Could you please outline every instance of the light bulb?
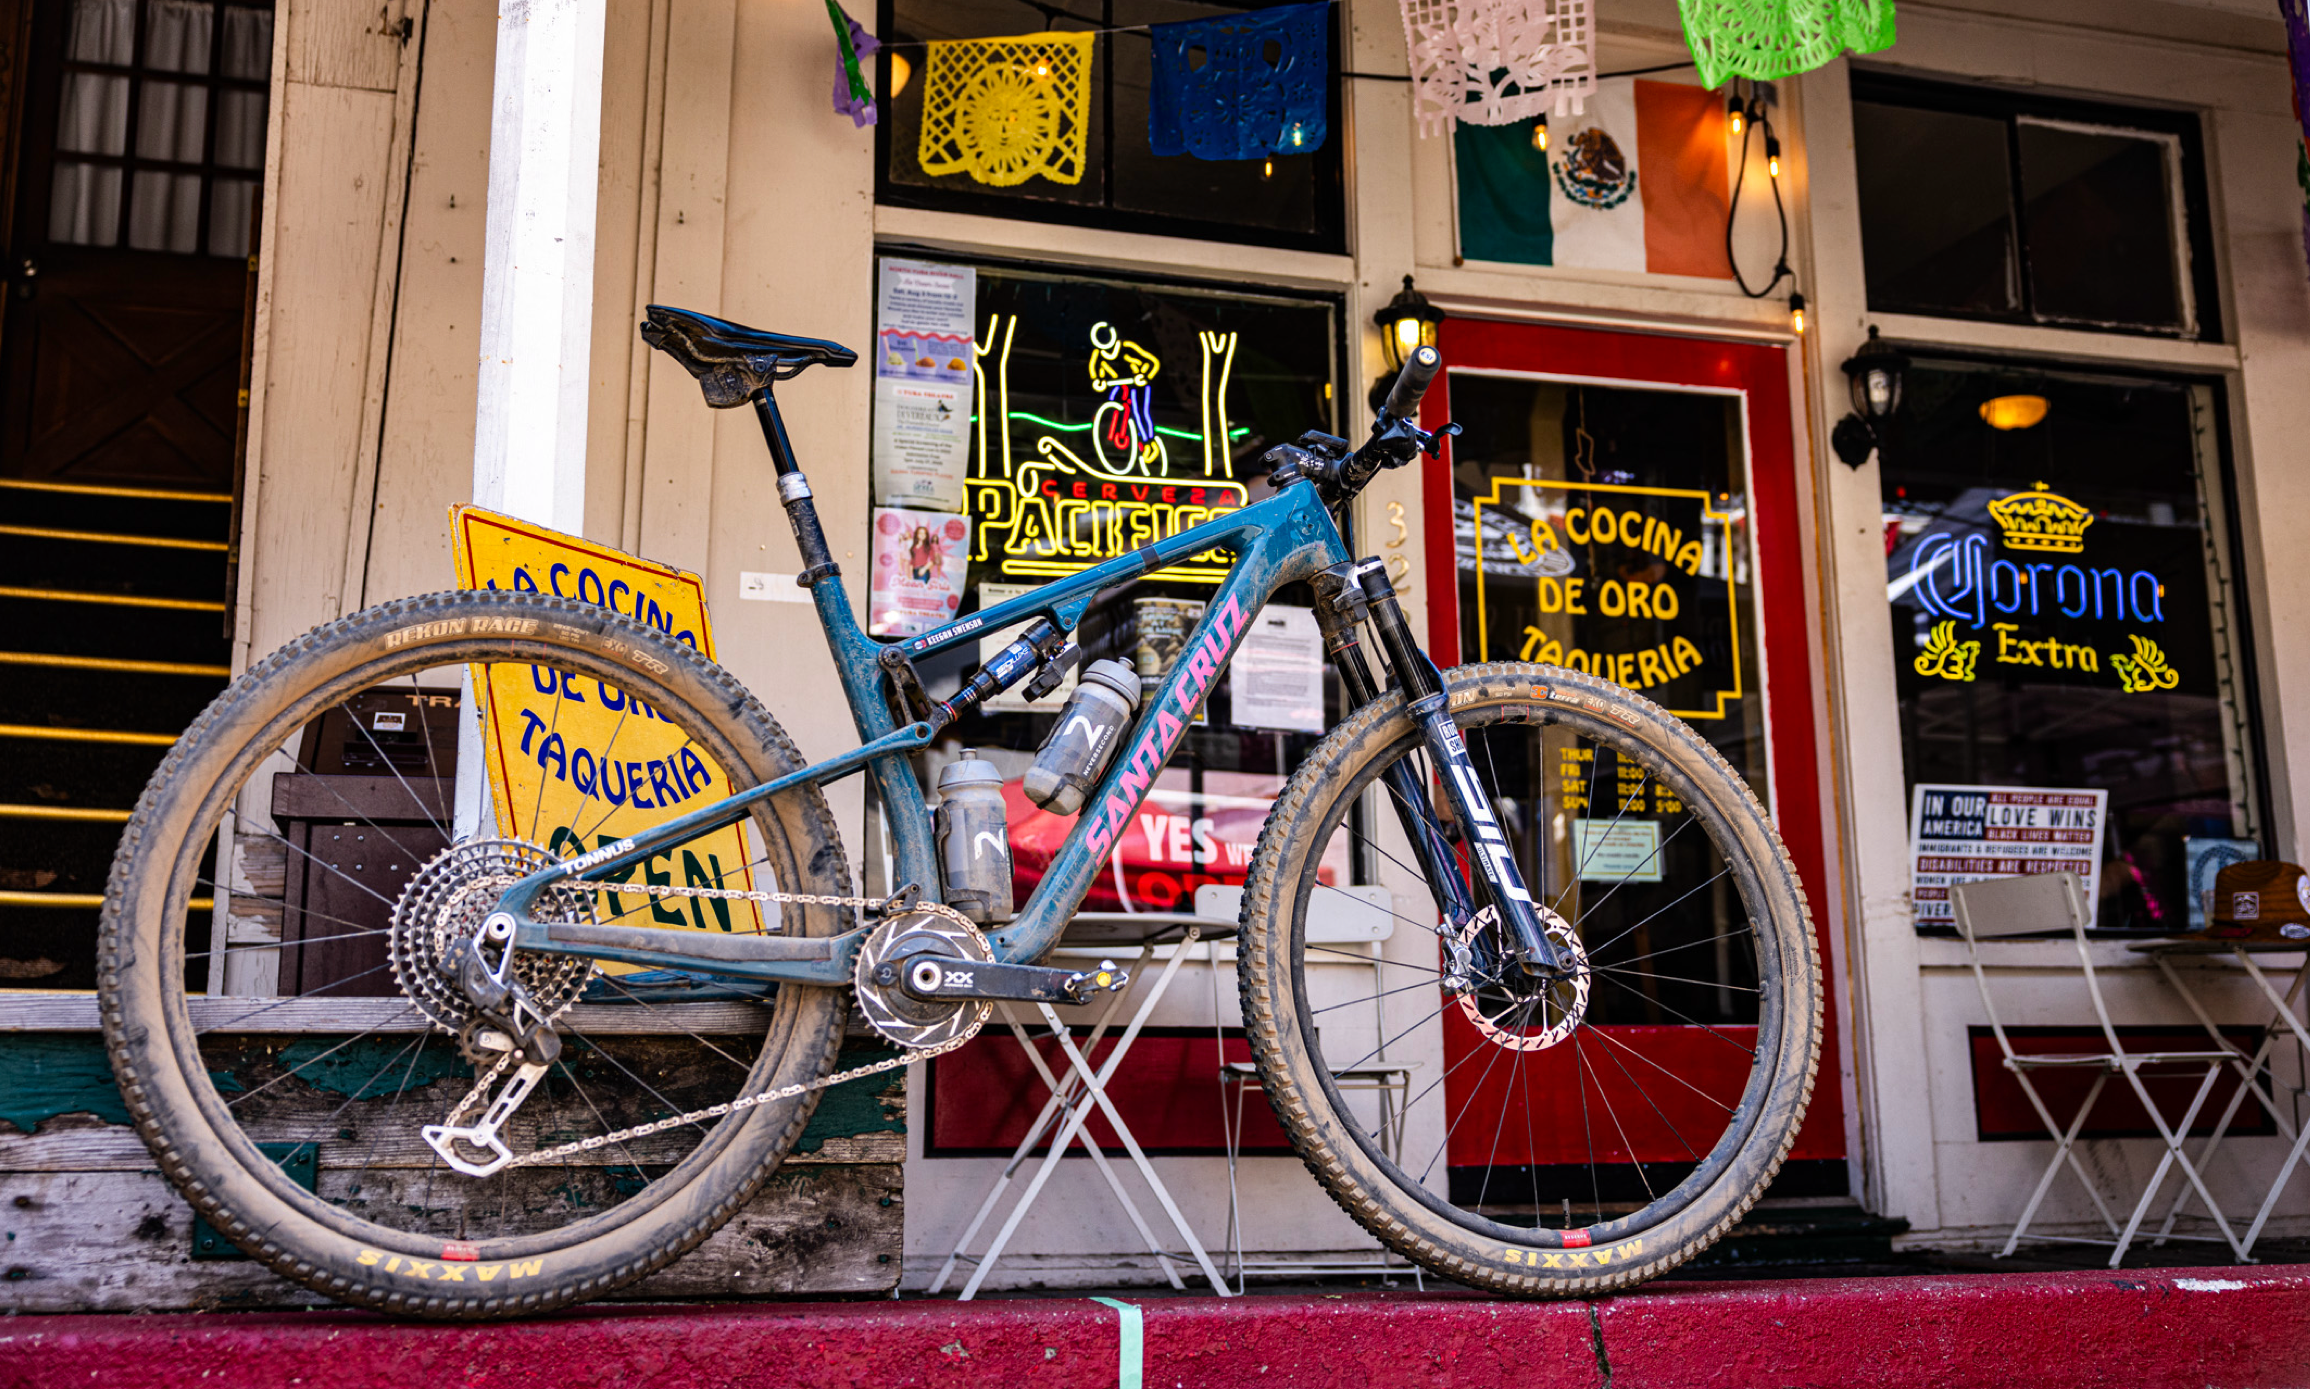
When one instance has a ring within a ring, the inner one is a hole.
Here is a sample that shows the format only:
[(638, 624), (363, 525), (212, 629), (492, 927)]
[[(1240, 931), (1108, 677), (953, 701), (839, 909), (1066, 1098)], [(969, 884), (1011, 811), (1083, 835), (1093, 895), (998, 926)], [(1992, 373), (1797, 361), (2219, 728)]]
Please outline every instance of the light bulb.
[(1731, 134), (1738, 136), (1743, 132), (1746, 122), (1746, 113), (1744, 103), (1736, 96), (1730, 99), (1728, 110), (1728, 123)]
[(1422, 324), (1416, 317), (1408, 317), (1397, 320), (1395, 330), (1400, 355), (1407, 360), (1421, 346)]
[(1801, 293), (1792, 293), (1789, 302), (1789, 308), (1791, 328), (1794, 333), (1800, 336), (1806, 331), (1805, 300)]
[(1536, 120), (1532, 135), (1532, 143), (1535, 150), (1544, 153), (1549, 150), (1549, 127), (1547, 117), (1543, 115)]
[(1263, 161), (1262, 176), (1263, 180), (1273, 178), (1275, 168), (1273, 159), (1271, 155)]
[(1780, 146), (1777, 138), (1768, 133), (1765, 141), (1768, 171), (1769, 176), (1777, 179), (1780, 175)]
[(893, 52), (890, 56), (891, 86), (889, 96), (894, 99), (903, 92), (911, 77), (911, 64), (900, 54)]

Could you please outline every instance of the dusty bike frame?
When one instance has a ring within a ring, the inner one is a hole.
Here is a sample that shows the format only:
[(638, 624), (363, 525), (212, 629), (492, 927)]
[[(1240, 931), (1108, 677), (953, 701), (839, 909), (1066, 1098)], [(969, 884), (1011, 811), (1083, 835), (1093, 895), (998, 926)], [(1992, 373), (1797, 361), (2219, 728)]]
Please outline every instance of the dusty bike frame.
[[(571, 879), (599, 883), (674, 845), (742, 820), (754, 805), (802, 785), (824, 785), (870, 768), (895, 843), (895, 880), (939, 899), (931, 813), (907, 761), (961, 714), (1040, 669), (1075, 629), (1099, 592), (1210, 551), (1233, 551), (1235, 558), (1172, 669), (1140, 712), (1127, 741), (1017, 919), (989, 937), (999, 963), (1032, 964), (1053, 946), (1257, 613), (1282, 585), (1329, 572), (1354, 607), (1366, 596), (1390, 671), (1433, 759), (1438, 792), (1463, 830), (1464, 856), (1498, 908), (1524, 970), (1553, 974), (1560, 961), (1449, 711), (1437, 671), (1413, 640), (1378, 564), (1353, 565), (1316, 477), (1328, 478), (1344, 501), (1381, 465), (1412, 461), (1440, 436), (1421, 434), (1407, 422), (1441, 360), (1427, 347), (1399, 378), (1367, 447), (1385, 455), (1359, 471), (1344, 442), (1316, 434), (1315, 452), (1288, 445), (1273, 450), (1275, 495), (924, 634), (891, 644), (874, 641), (857, 624), (770, 387), (752, 396), (805, 569), (798, 580), (809, 587), (863, 745), (535, 874), (507, 890), (483, 932), (510, 930), (512, 948), (718, 975), (737, 981), (847, 985), (868, 926), (830, 937), (660, 932), (654, 928), (535, 922), (528, 911), (548, 886)], [(1447, 923), (1447, 954), (1475, 907), (1426, 789), (1401, 765), (1387, 773), (1397, 812)], [(1027, 633), (987, 661), (954, 698), (934, 704), (919, 689), (912, 662), (982, 631), (1003, 631), (1024, 622)], [(1357, 707), (1377, 694), (1359, 653), (1342, 664), (1342, 693)], [(900, 727), (886, 700), (885, 680), (909, 710), (928, 705), (929, 715)], [(1329, 631), (1343, 620), (1340, 603), (1323, 596), (1318, 610)], [(1454, 957), (1448, 973), (1461, 978), (1471, 962)]]
[[(532, 921), (529, 908), (548, 887), (568, 878), (601, 883), (665, 849), (745, 818), (757, 803), (804, 785), (826, 785), (867, 769), (875, 780), (894, 848), (893, 882), (915, 884), (932, 901), (940, 895), (931, 813), (907, 757), (931, 745), (948, 721), (926, 718), (900, 726), (885, 699), (886, 652), (894, 650), (910, 661), (983, 633), (1046, 619), (1062, 634), (1072, 634), (1097, 593), (1212, 550), (1232, 550), (1236, 556), (1174, 666), (1144, 710), (1052, 865), (1014, 921), (989, 935), (998, 960), (1031, 963), (1052, 949), (1110, 851), (1255, 616), (1279, 588), (1349, 559), (1340, 531), (1313, 487), (1300, 485), (923, 634), (890, 644), (870, 637), (858, 624), (838, 569), (828, 555), (807, 483), (796, 464), (774, 398), (764, 391), (755, 402), (807, 568), (804, 574), (863, 745), (533, 875), (507, 890), (497, 909), (514, 917), (516, 949), (699, 972), (745, 981), (847, 985), (866, 927), (831, 937), (730, 935)], [(1031, 675), (1041, 659), (1014, 646), (987, 664), (1002, 690)]]

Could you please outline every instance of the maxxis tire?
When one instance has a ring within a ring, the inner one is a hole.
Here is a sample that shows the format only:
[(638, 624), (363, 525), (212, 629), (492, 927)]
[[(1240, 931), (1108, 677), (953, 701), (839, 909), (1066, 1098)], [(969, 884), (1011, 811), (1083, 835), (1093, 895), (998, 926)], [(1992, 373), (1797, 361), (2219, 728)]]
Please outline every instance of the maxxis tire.
[[(388, 603), (316, 629), (266, 658), (222, 692), (173, 747), (145, 789), (125, 830), (109, 877), (98, 942), (100, 1010), (107, 1049), (122, 1098), (163, 1173), (210, 1224), (274, 1271), (340, 1302), (408, 1316), (474, 1321), (540, 1312), (603, 1295), (666, 1266), (739, 1212), (791, 1147), (816, 1107), (817, 1091), (722, 1122), (691, 1154), (700, 1164), (678, 1188), (667, 1181), (559, 1231), (487, 1241), (448, 1288), (441, 1236), (399, 1232), (355, 1218), (287, 1181), (228, 1117), (203, 1073), (182, 990), (185, 959), (182, 904), (207, 844), (202, 841), (258, 758), (331, 702), (403, 670), (475, 659), (553, 661), (619, 684), (661, 708), (689, 708), (703, 726), (700, 746), (726, 769), (734, 792), (807, 763), (769, 714), (731, 674), (669, 637), (599, 606), (530, 593), (457, 590)], [(826, 1074), (838, 1049), (848, 1001), (840, 989), (781, 988), (749, 1087), (810, 1081)], [(780, 888), (839, 895), (852, 890), (833, 816), (815, 788), (778, 797), (765, 809), (788, 848)], [(826, 936), (845, 928), (834, 907), (789, 908), (789, 929)]]
[(1726, 1129), (1741, 1133), (1738, 1148), (1698, 1194), (1653, 1227), (1598, 1237), (1591, 1247), (1565, 1248), (1554, 1231), (1537, 1231), (1529, 1242), (1476, 1233), (1401, 1190), (1380, 1163), (1336, 1117), (1298, 1024), (1295, 915), (1302, 910), (1297, 885), (1328, 834), (1320, 832), (1329, 805), (1357, 773), (1419, 735), (1399, 691), (1375, 700), (1345, 720), (1305, 758), (1272, 810), (1255, 850), (1243, 901), (1238, 974), (1242, 1012), (1264, 1090), (1297, 1151), (1321, 1185), (1350, 1216), (1388, 1247), (1441, 1277), (1497, 1293), (1529, 1297), (1591, 1296), (1633, 1286), (1686, 1262), (1731, 1229), (1768, 1186), (1792, 1146), (1815, 1084), (1823, 1026), (1823, 996), (1814, 928), (1796, 874), (1774, 827), (1737, 772), (1686, 724), (1628, 689), (1575, 672), (1524, 663), (1492, 663), (1443, 671), (1451, 709), (1461, 725), (1523, 705), (1584, 736), (1639, 750), (1721, 836), (1741, 892), (1761, 936), (1769, 922), (1779, 984), (1771, 1060), (1758, 1063), (1765, 1082)]

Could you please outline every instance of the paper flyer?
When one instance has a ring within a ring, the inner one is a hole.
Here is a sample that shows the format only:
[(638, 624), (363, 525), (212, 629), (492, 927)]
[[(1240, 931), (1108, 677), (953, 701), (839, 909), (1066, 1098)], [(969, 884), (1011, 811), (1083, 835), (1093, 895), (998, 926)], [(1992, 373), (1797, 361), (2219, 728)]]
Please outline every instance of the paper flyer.
[(2063, 789), (1921, 784), (1913, 792), (1911, 836), (1914, 921), (1919, 927), (1956, 925), (1950, 887), (1986, 879), (2065, 871), (2076, 872), (2084, 883), (2084, 901), (2098, 904), (2103, 837), (2107, 819), (2107, 789)]
[(962, 509), (971, 438), (969, 387), (946, 383), (883, 378), (876, 381), (873, 436), (874, 500), (877, 504), (956, 512)]
[(1235, 726), (1313, 732), (1323, 730), (1324, 703), (1322, 638), (1313, 610), (1270, 604), (1250, 623), (1230, 664), (1231, 721)]
[(944, 383), (968, 390), (972, 379), (972, 340), (976, 301), (975, 269), (969, 267), (886, 258), (881, 262), (877, 314), (877, 379)]
[(958, 610), (966, 578), (970, 521), (963, 517), (934, 512), (878, 507), (873, 511), (873, 569), (870, 587), (869, 628), (871, 635), (906, 637), (926, 632), (951, 620)]

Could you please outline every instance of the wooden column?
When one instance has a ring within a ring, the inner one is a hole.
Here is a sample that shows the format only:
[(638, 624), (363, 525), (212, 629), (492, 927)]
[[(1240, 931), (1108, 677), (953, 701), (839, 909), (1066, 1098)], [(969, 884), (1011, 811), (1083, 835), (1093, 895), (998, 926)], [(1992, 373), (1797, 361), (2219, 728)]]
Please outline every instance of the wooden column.
[(605, 0), (500, 0), (490, 152), (473, 496), (477, 503), (572, 533), (582, 531)]

